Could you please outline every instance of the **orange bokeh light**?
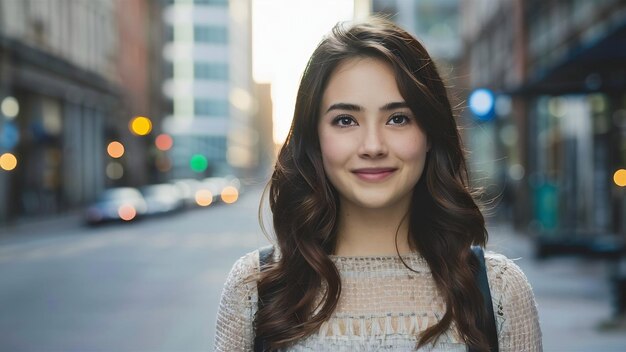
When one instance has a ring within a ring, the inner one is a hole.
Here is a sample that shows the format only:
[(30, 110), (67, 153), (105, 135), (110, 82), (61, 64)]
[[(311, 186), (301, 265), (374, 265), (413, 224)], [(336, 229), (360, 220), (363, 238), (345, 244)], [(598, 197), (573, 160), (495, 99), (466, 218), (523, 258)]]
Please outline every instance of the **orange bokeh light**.
[(238, 197), (238, 191), (235, 187), (231, 186), (226, 186), (222, 191), (221, 197), (222, 201), (228, 204), (231, 204), (237, 201)]
[(626, 169), (620, 169), (615, 172), (613, 178), (615, 184), (621, 187), (625, 187), (626, 185)]
[(172, 148), (173, 142), (173, 141), (172, 137), (166, 134), (159, 134), (155, 140), (155, 144), (157, 148), (158, 149), (162, 151), (166, 151)]
[(213, 195), (209, 190), (203, 189), (198, 191), (197, 191), (195, 195), (196, 203), (201, 206), (207, 206), (211, 204), (212, 202)]
[(137, 214), (135, 208), (131, 205), (123, 205), (118, 208), (118, 214), (121, 219), (127, 221), (129, 221), (135, 218)]
[(107, 147), (107, 151), (109, 155), (110, 156), (114, 158), (119, 158), (123, 155), (125, 150), (123, 145), (119, 142), (115, 141), (109, 143)]
[(9, 171), (14, 170), (17, 165), (17, 159), (14, 154), (9, 153), (5, 153), (0, 156), (0, 168), (4, 170)]

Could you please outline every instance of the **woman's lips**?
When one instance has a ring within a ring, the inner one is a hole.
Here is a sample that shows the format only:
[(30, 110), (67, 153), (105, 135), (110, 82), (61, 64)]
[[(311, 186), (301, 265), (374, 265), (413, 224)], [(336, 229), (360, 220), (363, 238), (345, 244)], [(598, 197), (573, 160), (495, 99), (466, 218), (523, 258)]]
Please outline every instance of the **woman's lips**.
[(391, 175), (391, 174), (397, 170), (394, 168), (364, 168), (360, 169), (356, 169), (352, 171), (357, 177), (365, 181), (380, 181), (385, 179)]

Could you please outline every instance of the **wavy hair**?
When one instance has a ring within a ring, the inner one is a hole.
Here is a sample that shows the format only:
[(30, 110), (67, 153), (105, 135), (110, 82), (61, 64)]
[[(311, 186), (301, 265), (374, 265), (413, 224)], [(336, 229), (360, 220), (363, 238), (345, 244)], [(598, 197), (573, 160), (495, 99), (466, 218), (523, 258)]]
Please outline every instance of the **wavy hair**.
[(416, 347), (435, 342), (454, 322), (466, 343), (480, 350), (488, 350), (487, 338), (477, 327), (476, 322), (486, 320), (483, 299), (473, 277), (479, 265), (469, 249), (472, 244), (484, 246), (487, 240), (484, 219), (469, 189), (467, 171), (459, 134), (446, 89), (432, 59), (424, 48), (413, 36), (385, 19), (371, 17), (367, 22), (349, 25), (340, 23), (321, 41), (308, 62), (299, 87), (292, 124), (286, 141), (279, 154), (269, 186), (269, 201), (273, 216), (275, 241), (280, 253), (279, 259), (263, 272), (258, 281), (259, 294), (268, 298), (256, 315), (254, 325), (256, 335), (264, 339), (272, 349), (285, 347), (315, 332), (323, 322), (329, 319), (337, 305), (341, 292), (341, 280), (337, 269), (329, 256), (335, 249), (339, 202), (337, 191), (326, 177), (322, 162), (318, 133), (321, 100), (327, 83), (335, 68), (344, 60), (367, 57), (383, 60), (393, 67), (399, 91), (417, 118), (430, 143), (430, 149), (423, 174), (414, 189), (409, 214), (409, 239), (411, 247), (424, 257), (430, 268), (439, 293), (446, 304), (446, 312), (439, 321), (421, 334)]

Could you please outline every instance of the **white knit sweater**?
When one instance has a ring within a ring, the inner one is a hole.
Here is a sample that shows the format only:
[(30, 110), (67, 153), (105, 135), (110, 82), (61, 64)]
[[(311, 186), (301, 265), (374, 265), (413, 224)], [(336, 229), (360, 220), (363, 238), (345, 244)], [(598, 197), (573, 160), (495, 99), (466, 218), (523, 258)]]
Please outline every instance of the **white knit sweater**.
[[(341, 276), (342, 290), (338, 306), (330, 319), (323, 324), (317, 332), (291, 346), (288, 351), (414, 351), (420, 333), (437, 322), (445, 313), (445, 305), (438, 292), (426, 261), (417, 253), (402, 256), (405, 261), (416, 273), (406, 268), (397, 256), (357, 257), (331, 256)], [(487, 251), (485, 257), (497, 328), (500, 352), (542, 351), (541, 335), (536, 304), (531, 288), (525, 276), (518, 266), (502, 255)], [(252, 323), (257, 307), (257, 291), (255, 281), (249, 279), (259, 272), (258, 251), (254, 251), (239, 259), (234, 265), (225, 284), (218, 312), (215, 345), (215, 351), (252, 351), (254, 338)], [(467, 347), (459, 336), (453, 323), (451, 328), (432, 345), (423, 347), (420, 351), (466, 351)]]

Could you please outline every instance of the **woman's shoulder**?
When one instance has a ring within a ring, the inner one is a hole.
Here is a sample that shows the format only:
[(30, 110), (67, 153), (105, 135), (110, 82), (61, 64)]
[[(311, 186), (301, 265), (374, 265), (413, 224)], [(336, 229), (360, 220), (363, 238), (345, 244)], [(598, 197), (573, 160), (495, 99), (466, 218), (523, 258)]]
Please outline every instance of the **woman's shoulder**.
[(515, 263), (515, 261), (509, 258), (502, 254), (496, 252), (490, 251), (485, 251), (485, 261), (487, 269), (488, 274), (490, 274), (501, 277), (504, 279), (513, 280), (522, 280), (527, 281), (526, 277), (519, 265)]
[(526, 276), (518, 264), (511, 259), (499, 253), (488, 251), (485, 254), (485, 261), (487, 269), (488, 279), (491, 289), (491, 290), (503, 295), (518, 294), (527, 294), (532, 295), (532, 290), (529, 282)]
[(256, 292), (256, 283), (259, 271), (259, 249), (247, 253), (235, 261), (227, 277), (224, 287), (224, 293), (230, 292), (231, 293), (237, 293), (247, 295)]

